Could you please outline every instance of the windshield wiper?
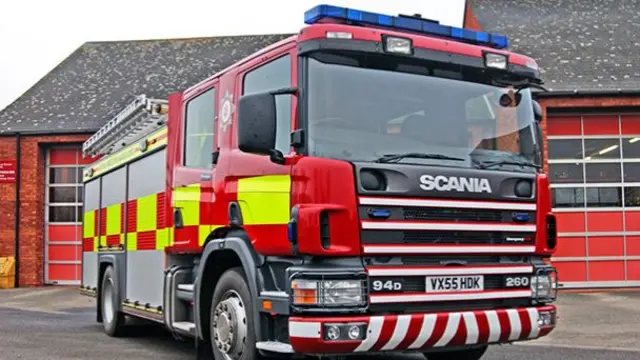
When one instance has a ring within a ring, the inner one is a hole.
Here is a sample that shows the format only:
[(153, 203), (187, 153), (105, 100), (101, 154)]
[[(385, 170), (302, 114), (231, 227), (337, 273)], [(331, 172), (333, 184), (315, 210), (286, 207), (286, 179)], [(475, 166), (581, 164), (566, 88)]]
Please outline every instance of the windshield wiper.
[(499, 160), (495, 161), (490, 161), (476, 162), (479, 168), (484, 169), (488, 168), (489, 167), (501, 165), (513, 165), (518, 166), (533, 167), (537, 169), (541, 169), (543, 167), (542, 166), (529, 162), (524, 161), (506, 160)]
[(441, 154), (429, 153), (422, 153), (410, 152), (412, 153), (394, 154), (387, 154), (375, 160), (375, 162), (382, 163), (390, 162), (396, 160), (400, 160), (406, 158), (436, 159), (445, 160), (462, 161), (466, 161), (463, 158), (453, 157)]

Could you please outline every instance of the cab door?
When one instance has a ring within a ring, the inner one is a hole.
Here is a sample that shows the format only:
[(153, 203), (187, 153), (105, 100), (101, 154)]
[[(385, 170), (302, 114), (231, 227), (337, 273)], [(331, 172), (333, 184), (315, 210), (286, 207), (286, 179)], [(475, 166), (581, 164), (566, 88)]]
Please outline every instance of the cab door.
[[(231, 189), (230, 198), (237, 202), (241, 212), (243, 227), (247, 232), (257, 252), (265, 255), (288, 254), (291, 250), (287, 235), (287, 224), (290, 218), (291, 165), (271, 162), (268, 156), (237, 152), (232, 153), (234, 159), (229, 161), (229, 173), (235, 182)], [(274, 49), (242, 65), (239, 69), (235, 80), (236, 98), (251, 94), (277, 90), (297, 85), (297, 61), (295, 41)], [(281, 151), (285, 158), (291, 158), (295, 153), (290, 143), (290, 134), (295, 125), (297, 97), (293, 95), (277, 95), (276, 100), (277, 121), (275, 149)], [(233, 148), (238, 147), (235, 136), (232, 140)]]
[(211, 231), (212, 227), (210, 210), (212, 199), (213, 181), (216, 169), (214, 161), (214, 145), (216, 141), (216, 125), (218, 83), (214, 82), (206, 84), (185, 94), (181, 109), (181, 117), (178, 139), (172, 181), (171, 208), (173, 215), (174, 234), (172, 247), (172, 251), (197, 251)]

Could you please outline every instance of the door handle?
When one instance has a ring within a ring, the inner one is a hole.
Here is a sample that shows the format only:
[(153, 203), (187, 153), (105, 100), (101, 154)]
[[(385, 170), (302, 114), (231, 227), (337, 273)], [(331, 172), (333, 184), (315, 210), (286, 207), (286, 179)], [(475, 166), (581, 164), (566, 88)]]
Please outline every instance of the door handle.
[(200, 180), (203, 181), (207, 181), (211, 180), (211, 174), (209, 173), (202, 173), (200, 176)]

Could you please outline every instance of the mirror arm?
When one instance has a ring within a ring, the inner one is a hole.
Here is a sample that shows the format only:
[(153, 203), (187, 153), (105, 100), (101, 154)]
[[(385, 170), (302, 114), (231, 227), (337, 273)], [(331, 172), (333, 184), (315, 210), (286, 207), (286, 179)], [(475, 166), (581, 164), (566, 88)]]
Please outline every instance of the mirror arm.
[(277, 164), (284, 165), (286, 161), (286, 160), (283, 153), (279, 150), (275, 149), (271, 149), (269, 152), (269, 157), (272, 162)]

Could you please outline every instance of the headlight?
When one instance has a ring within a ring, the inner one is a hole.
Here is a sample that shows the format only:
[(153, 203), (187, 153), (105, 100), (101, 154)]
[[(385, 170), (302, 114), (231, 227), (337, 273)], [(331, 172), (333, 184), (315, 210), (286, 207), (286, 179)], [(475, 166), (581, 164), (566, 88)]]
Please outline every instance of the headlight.
[(538, 273), (538, 275), (534, 275), (531, 280), (531, 288), (533, 295), (533, 299), (546, 300), (555, 300), (557, 293), (557, 274), (555, 270), (545, 270), (541, 269)]
[(298, 305), (341, 306), (363, 305), (365, 302), (362, 280), (324, 280), (294, 279), (291, 284), (293, 295), (293, 304)]

